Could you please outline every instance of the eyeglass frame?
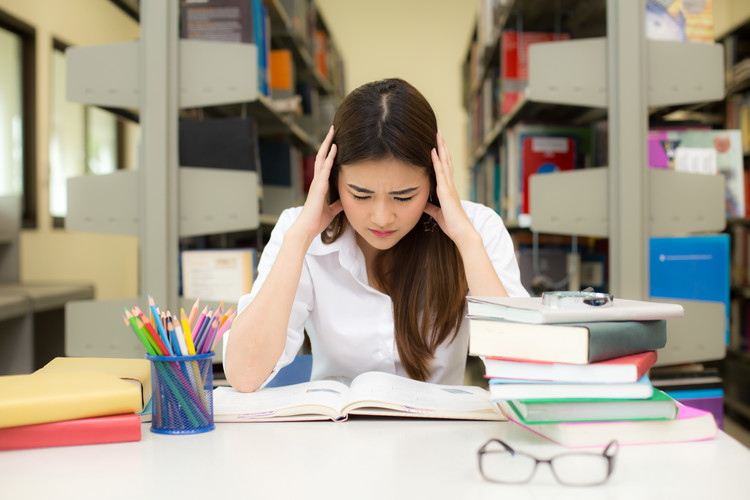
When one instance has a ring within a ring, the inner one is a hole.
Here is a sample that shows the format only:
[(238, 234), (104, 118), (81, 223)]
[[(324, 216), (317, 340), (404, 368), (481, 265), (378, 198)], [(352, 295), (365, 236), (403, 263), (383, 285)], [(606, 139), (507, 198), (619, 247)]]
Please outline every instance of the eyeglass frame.
[[(608, 480), (611, 475), (614, 468), (615, 458), (619, 449), (619, 443), (615, 440), (610, 441), (603, 450), (601, 454), (607, 461), (607, 473), (603, 480), (596, 482), (581, 484), (573, 484), (562, 481), (558, 476), (552, 463), (557, 457), (572, 455), (599, 455), (598, 453), (575, 451), (559, 453), (547, 459), (540, 459), (528, 453), (521, 451), (517, 451), (503, 441), (497, 438), (491, 438), (478, 450), (477, 454), (480, 473), (485, 480), (493, 483), (510, 485), (515, 484), (526, 484), (532, 480), (540, 463), (548, 463), (553, 476), (558, 483), (565, 486), (595, 486), (603, 484)], [(534, 467), (527, 479), (520, 481), (502, 481), (489, 478), (485, 473), (482, 466), (482, 458), (486, 453), (495, 453), (486, 449), (491, 443), (497, 443), (504, 447), (504, 451), (529, 457), (535, 461)]]

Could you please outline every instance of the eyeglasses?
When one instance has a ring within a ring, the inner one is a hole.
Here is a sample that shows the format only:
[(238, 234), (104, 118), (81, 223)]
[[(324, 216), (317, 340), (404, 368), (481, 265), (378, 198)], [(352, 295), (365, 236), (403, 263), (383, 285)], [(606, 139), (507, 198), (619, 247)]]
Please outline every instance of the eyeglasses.
[(504, 442), (498, 439), (491, 439), (478, 450), (479, 469), (484, 479), (493, 482), (508, 484), (522, 484), (531, 480), (539, 463), (548, 463), (555, 478), (561, 484), (571, 486), (589, 486), (601, 484), (607, 481), (614, 467), (614, 460), (620, 445), (615, 441), (610, 442), (601, 453), (579, 452), (562, 453), (546, 460), (537, 458), (526, 453), (517, 451)]

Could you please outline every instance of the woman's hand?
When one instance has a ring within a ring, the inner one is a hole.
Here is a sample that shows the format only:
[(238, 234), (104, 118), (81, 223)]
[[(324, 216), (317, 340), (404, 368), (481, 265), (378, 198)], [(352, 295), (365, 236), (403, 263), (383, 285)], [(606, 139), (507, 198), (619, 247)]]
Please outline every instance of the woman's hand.
[(446, 144), (439, 130), (437, 136), (437, 149), (432, 149), (431, 154), (436, 177), (436, 190), (440, 203), (440, 207), (428, 202), (423, 212), (432, 216), (446, 234), (459, 246), (462, 242), (463, 238), (472, 234), (477, 234), (464, 210), (454, 183), (452, 161)]
[(294, 225), (300, 228), (311, 238), (316, 236), (326, 229), (333, 219), (342, 209), (341, 201), (339, 200), (329, 205), (326, 200), (329, 188), (329, 178), (337, 148), (332, 142), (334, 130), (332, 125), (316, 156), (314, 167), (314, 174), (302, 212)]

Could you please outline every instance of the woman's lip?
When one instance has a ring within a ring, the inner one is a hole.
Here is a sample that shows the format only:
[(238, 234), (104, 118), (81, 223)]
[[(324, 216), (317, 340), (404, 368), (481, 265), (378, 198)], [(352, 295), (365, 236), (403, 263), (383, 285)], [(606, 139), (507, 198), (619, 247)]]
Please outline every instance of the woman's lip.
[(385, 231), (381, 231), (373, 229), (369, 230), (375, 235), (379, 237), (387, 237), (395, 233), (395, 230)]

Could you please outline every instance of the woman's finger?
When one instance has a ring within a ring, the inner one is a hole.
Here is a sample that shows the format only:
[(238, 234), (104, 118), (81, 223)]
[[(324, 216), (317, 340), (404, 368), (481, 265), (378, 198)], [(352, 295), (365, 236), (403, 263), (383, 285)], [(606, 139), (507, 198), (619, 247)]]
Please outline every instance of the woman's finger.
[(436, 180), (438, 184), (440, 184), (445, 181), (445, 169), (443, 163), (440, 158), (437, 149), (434, 147), (431, 151), (431, 157), (433, 164), (436, 176)]
[(451, 157), (446, 143), (440, 131), (438, 129), (437, 135), (437, 139), (438, 150), (439, 156), (446, 168), (448, 174), (452, 175), (453, 170)]
[(334, 130), (333, 126), (331, 126), (316, 155), (315, 168), (316, 171), (320, 169), (324, 164), (326, 159), (330, 154), (331, 143), (333, 138)]

